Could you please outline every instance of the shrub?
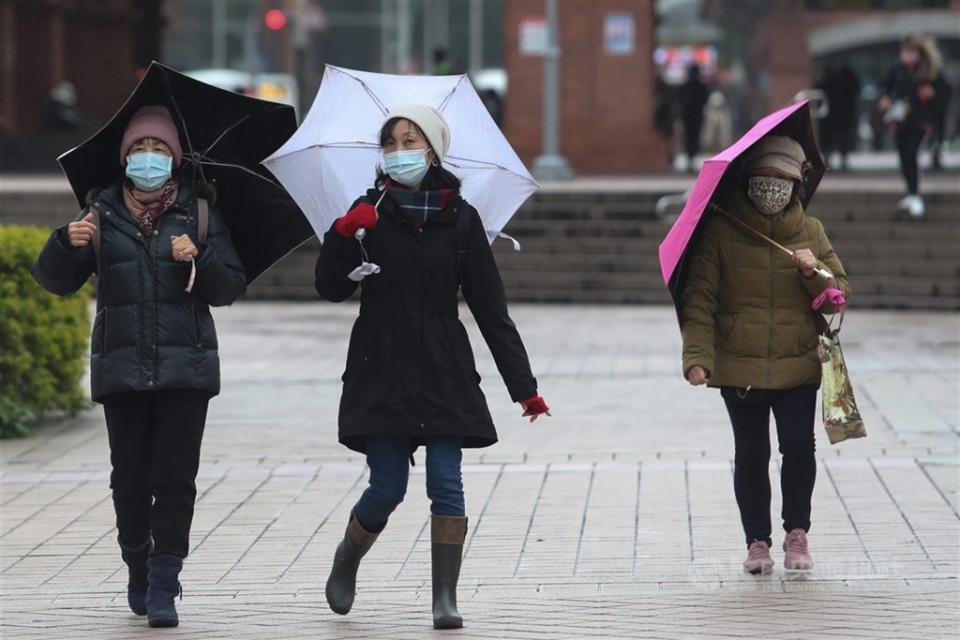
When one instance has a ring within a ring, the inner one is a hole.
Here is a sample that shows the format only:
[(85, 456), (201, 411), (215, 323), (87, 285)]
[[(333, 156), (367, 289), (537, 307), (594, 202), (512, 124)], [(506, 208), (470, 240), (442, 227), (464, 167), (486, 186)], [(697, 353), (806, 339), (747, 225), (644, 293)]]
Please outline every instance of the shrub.
[(49, 236), (49, 230), (37, 227), (19, 226), (0, 226), (0, 438), (26, 434), (29, 426), (45, 412), (63, 411), (74, 413), (87, 405), (81, 383), (86, 364), (87, 341), (90, 333), (89, 303), (92, 288), (88, 283), (78, 294), (63, 299), (43, 290), (32, 277), (30, 268)]

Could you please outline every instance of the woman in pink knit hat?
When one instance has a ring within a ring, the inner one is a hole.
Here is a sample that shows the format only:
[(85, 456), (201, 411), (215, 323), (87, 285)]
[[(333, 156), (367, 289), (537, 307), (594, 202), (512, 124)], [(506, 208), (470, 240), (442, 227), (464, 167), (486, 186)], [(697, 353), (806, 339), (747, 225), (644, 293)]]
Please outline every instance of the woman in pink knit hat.
[(208, 307), (232, 304), (246, 289), (246, 276), (221, 213), (197, 199), (189, 185), (176, 174), (183, 158), (177, 129), (166, 107), (153, 105), (140, 108), (128, 122), (117, 154), (123, 177), (89, 199), (89, 206), (75, 221), (53, 232), (33, 267), (34, 278), (46, 289), (61, 296), (76, 292), (94, 272), (98, 275), (97, 311), (91, 339), (91, 386), (93, 399), (103, 404), (110, 444), (112, 472), (110, 479), (122, 558), (129, 568), (128, 601), (131, 611), (147, 617), (151, 627), (176, 626), (179, 622), (173, 599), (180, 593), (179, 574), (188, 551), (201, 443), (209, 399), (220, 391), (217, 333)]

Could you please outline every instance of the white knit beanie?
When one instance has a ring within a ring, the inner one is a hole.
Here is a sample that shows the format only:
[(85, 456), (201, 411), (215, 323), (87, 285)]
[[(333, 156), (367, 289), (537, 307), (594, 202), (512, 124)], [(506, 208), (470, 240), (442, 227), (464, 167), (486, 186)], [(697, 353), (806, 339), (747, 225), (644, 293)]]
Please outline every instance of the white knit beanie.
[(424, 133), (438, 160), (442, 163), (449, 148), (451, 136), (449, 127), (442, 115), (435, 109), (426, 105), (412, 103), (397, 106), (392, 109), (383, 123), (395, 118), (404, 118), (416, 124)]

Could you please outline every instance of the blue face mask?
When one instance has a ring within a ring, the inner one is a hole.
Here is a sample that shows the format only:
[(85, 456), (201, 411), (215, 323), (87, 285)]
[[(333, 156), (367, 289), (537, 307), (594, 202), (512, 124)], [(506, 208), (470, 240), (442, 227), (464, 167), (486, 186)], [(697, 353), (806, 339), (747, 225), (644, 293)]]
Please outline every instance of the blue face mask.
[(152, 191), (161, 187), (171, 178), (173, 157), (153, 152), (139, 152), (127, 156), (126, 176), (131, 179), (136, 187), (144, 191)]
[(385, 169), (390, 178), (403, 185), (412, 188), (418, 188), (429, 168), (426, 159), (426, 149), (416, 149), (408, 151), (400, 151), (384, 154)]

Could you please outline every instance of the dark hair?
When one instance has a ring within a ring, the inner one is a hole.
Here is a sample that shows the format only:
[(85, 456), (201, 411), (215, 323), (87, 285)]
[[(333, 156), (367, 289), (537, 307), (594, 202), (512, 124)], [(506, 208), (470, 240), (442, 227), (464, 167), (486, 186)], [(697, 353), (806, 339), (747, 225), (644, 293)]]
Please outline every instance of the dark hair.
[[(434, 150), (435, 158), (428, 170), (420, 186), (420, 190), (435, 190), (449, 188), (460, 188), (462, 183), (455, 175), (443, 167), (436, 155), (436, 151)], [(398, 121), (405, 118), (398, 117), (387, 120), (384, 124), (379, 133), (378, 139), (381, 149), (384, 147)], [(375, 188), (382, 189), (389, 177), (382, 167), (378, 166), (376, 171)], [(420, 136), (426, 140), (429, 148), (433, 150), (432, 146), (423, 131), (415, 122), (408, 120)]]

